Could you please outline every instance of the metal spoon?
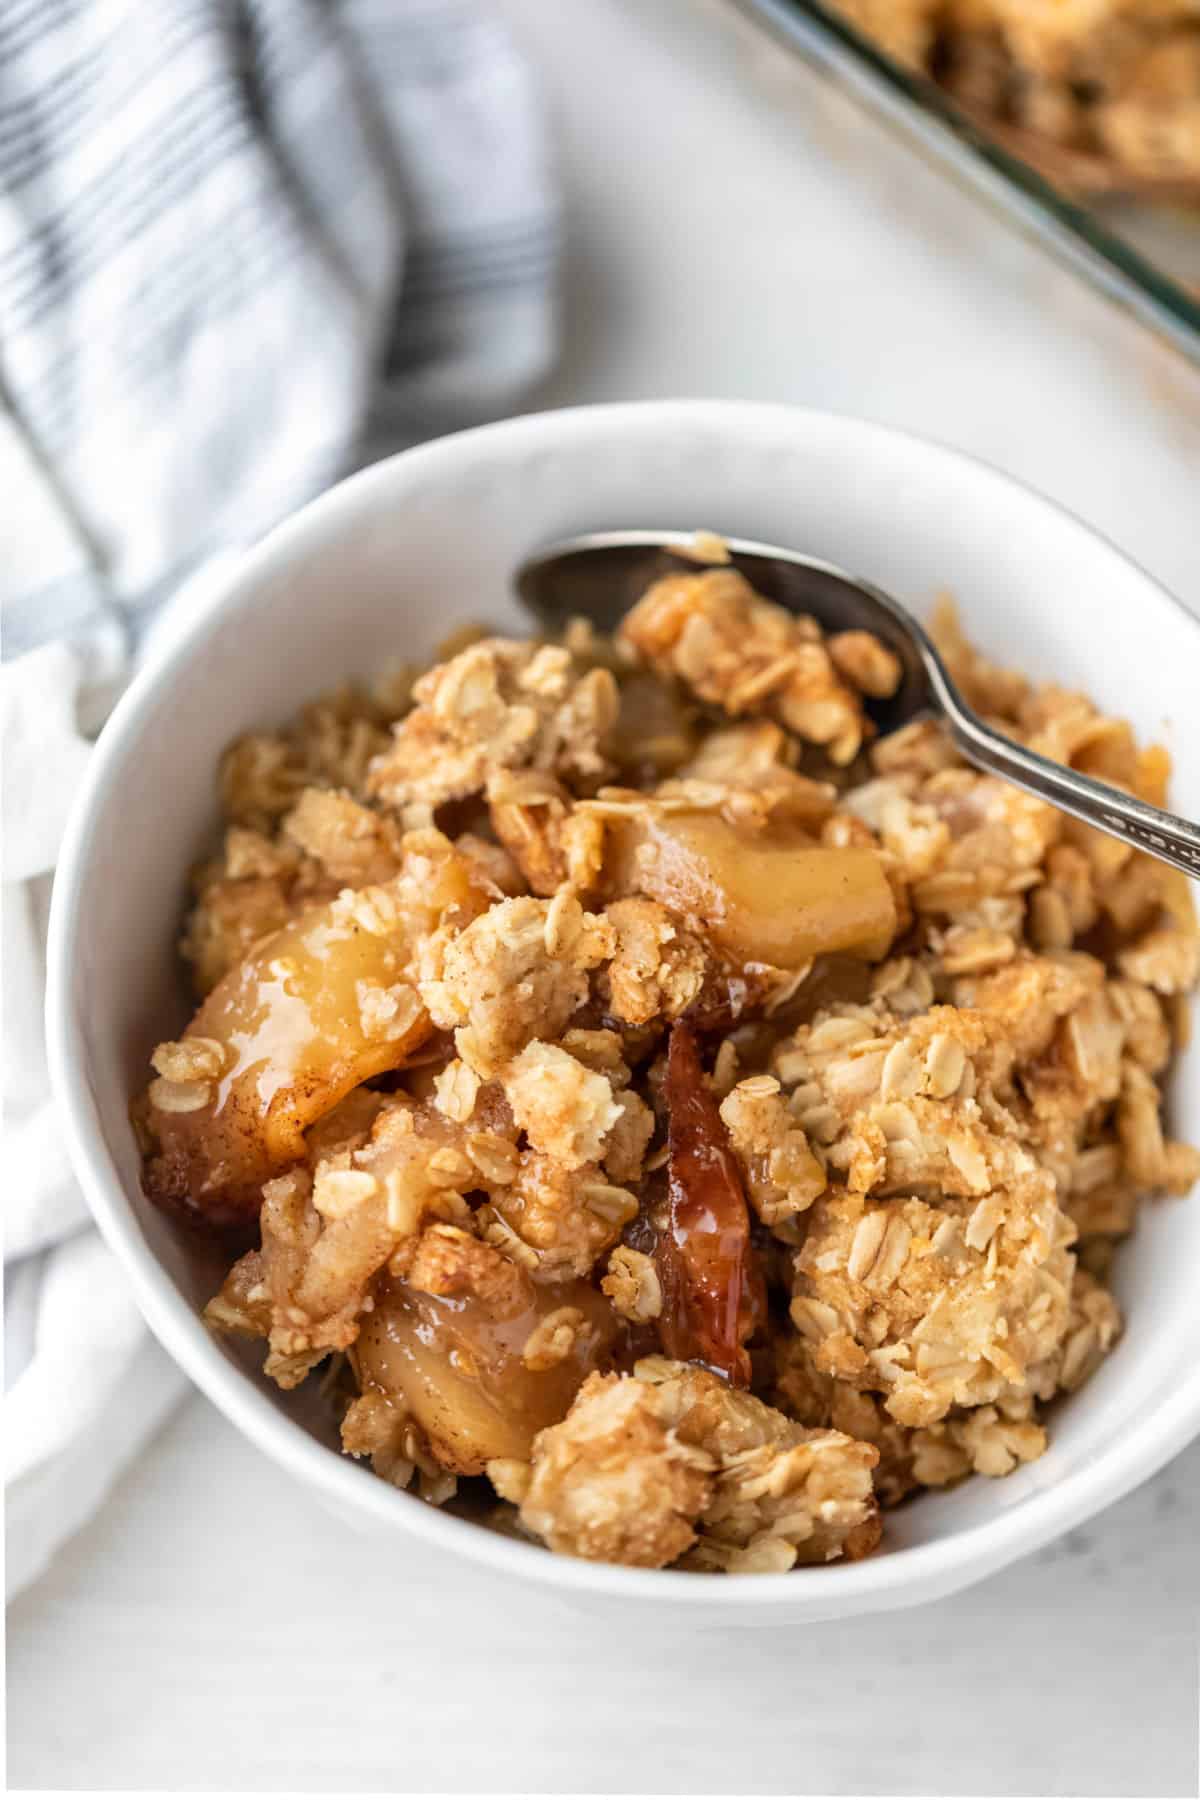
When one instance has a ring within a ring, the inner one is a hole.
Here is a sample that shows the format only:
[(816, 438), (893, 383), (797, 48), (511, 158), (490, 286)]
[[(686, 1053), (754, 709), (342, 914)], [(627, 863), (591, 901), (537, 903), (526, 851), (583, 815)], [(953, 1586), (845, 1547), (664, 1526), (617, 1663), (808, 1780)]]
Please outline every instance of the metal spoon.
[[(941, 713), (960, 752), (973, 765), (1000, 776), (1079, 819), (1200, 880), (1200, 827), (1023, 747), (984, 722), (964, 703), (925, 629), (900, 603), (878, 588), (831, 565), (787, 549), (746, 540), (726, 538), (730, 564), (762, 595), (793, 611), (811, 615), (827, 630), (864, 629), (881, 639), (898, 657), (904, 673), (895, 696), (868, 706), (880, 731), (889, 732), (920, 716)], [(685, 564), (697, 568), (696, 535), (685, 531), (632, 530), (593, 533), (552, 544), (526, 560), (517, 571), (514, 584), (525, 603), (549, 632), (560, 633), (570, 617), (585, 616), (602, 629), (611, 630), (654, 579)]]

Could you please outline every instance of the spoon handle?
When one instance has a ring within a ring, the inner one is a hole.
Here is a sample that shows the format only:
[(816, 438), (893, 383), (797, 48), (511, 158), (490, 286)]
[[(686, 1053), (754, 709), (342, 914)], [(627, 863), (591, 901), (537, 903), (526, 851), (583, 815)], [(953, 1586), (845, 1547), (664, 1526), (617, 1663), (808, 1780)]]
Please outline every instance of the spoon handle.
[(1177, 868), (1200, 882), (1200, 826), (1026, 749), (963, 709), (949, 712), (948, 723), (960, 750), (973, 764), (1006, 779), (1083, 821)]

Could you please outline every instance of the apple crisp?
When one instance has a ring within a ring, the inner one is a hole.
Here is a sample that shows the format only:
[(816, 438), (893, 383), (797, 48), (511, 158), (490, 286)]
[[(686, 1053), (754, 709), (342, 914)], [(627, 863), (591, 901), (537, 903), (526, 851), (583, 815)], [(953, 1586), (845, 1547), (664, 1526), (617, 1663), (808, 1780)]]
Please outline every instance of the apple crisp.
[[(1042, 1454), (1057, 1397), (1077, 1390), (1120, 1340), (1122, 1316), (1108, 1284), (1114, 1250), (1157, 1196), (1183, 1195), (1200, 1175), (1200, 1154), (1165, 1133), (1161, 1088), (1200, 969), (1200, 941), (1185, 878), (964, 763), (932, 719), (880, 736), (871, 710), (900, 680), (893, 653), (861, 631), (831, 635), (759, 597), (731, 566), (684, 569), (652, 585), (609, 640), (576, 622), (560, 644), (462, 634), (435, 668), (316, 702), (285, 728), (242, 737), (221, 762), (224, 842), (199, 870), (181, 940), (199, 1005), (180, 1038), (159, 1045), (134, 1111), (150, 1198), (225, 1247), (228, 1275), (205, 1311), (211, 1327), (261, 1342), (268, 1377), (290, 1390), (319, 1368), (347, 1453), (435, 1505), (498, 1494), (516, 1529), (564, 1554), (653, 1568), (762, 1573), (868, 1554), (881, 1538), (881, 1514), (923, 1489), (1007, 1475)], [(972, 650), (945, 607), (934, 625), (945, 660), (971, 704), (1030, 747), (1161, 804), (1169, 759), (1078, 694), (995, 667)]]
[(1195, 195), (1200, 191), (1200, 21), (1193, 0), (833, 0), (837, 11), (899, 62), (931, 78), (1012, 149), (1068, 189)]

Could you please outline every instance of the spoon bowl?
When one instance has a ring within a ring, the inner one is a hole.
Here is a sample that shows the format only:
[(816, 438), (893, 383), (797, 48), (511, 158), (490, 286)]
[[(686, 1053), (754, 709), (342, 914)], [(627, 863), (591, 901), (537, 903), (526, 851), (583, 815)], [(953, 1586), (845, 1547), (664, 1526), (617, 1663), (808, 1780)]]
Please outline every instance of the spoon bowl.
[(558, 636), (572, 617), (583, 616), (609, 633), (654, 580), (665, 574), (716, 565), (735, 569), (761, 595), (792, 612), (812, 616), (825, 631), (864, 630), (879, 638), (899, 659), (902, 674), (896, 693), (884, 701), (867, 701), (866, 710), (884, 734), (921, 717), (942, 715), (961, 754), (974, 766), (1005, 779), (1089, 824), (1200, 880), (1200, 826), (1032, 751), (987, 723), (965, 703), (926, 629), (901, 603), (880, 588), (829, 563), (783, 547), (737, 538), (706, 539), (692, 531), (643, 529), (591, 533), (555, 542), (523, 561), (513, 577), (519, 596), (545, 631)]

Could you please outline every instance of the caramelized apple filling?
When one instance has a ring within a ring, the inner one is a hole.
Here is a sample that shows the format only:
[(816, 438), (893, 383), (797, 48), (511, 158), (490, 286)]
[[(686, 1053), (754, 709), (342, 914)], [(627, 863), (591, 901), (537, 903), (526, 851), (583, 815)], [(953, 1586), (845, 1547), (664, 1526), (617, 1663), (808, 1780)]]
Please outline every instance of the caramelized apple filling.
[(663, 1301), (659, 1327), (664, 1347), (670, 1355), (707, 1364), (723, 1373), (734, 1386), (748, 1387), (751, 1377), (751, 1361), (745, 1345), (765, 1314), (765, 1294), (750, 1236), (750, 1219), (740, 1173), (713, 1095), (705, 1080), (694, 1035), (686, 1025), (678, 1022), (671, 1031), (666, 1080), (669, 1138), (669, 1212), (657, 1253)]
[(807, 966), (816, 956), (843, 951), (877, 962), (887, 951), (896, 930), (896, 905), (881, 861), (875, 849), (823, 847), (793, 825), (766, 832), (733, 826), (715, 812), (658, 812), (651, 806), (633, 820), (618, 820), (612, 828), (611, 874), (615, 887), (654, 898), (705, 930), (714, 945), (741, 965), (763, 964), (793, 971)]
[(257, 1214), (264, 1180), (306, 1156), (305, 1133), (357, 1086), (408, 1063), (435, 1030), (411, 974), (414, 931), (428, 926), (431, 916), (468, 919), (489, 902), (473, 870), (446, 845), (411, 841), (405, 873), (387, 885), (345, 891), (333, 902), (309, 908), (291, 923), (259, 940), (209, 994), (178, 1044), (160, 1046), (141, 1119), (154, 1148), (145, 1167), (150, 1196), (219, 1223)]
[(587, 1374), (610, 1364), (618, 1324), (605, 1298), (585, 1281), (538, 1287), (519, 1268), (509, 1291), (479, 1294), (467, 1283), (461, 1292), (433, 1293), (387, 1278), (375, 1291), (375, 1307), (364, 1323), (352, 1355), (362, 1391), (378, 1391), (403, 1408), (423, 1432), (440, 1465), (459, 1475), (481, 1475), (490, 1459), (528, 1458), (536, 1433), (564, 1417)]
[[(350, 1455), (437, 1505), (478, 1489), (510, 1506), (512, 1526), (563, 1554), (708, 1571), (778, 1571), (872, 1551), (884, 1509), (919, 1489), (1010, 1472), (1045, 1447), (1047, 1402), (1080, 1386), (1120, 1337), (1108, 1264), (1147, 1195), (1184, 1192), (1200, 1173), (1200, 1155), (1164, 1132), (1160, 1093), (1200, 954), (1186, 882), (963, 765), (935, 723), (876, 736), (871, 704), (892, 692), (898, 670), (885, 646), (782, 613), (725, 566), (656, 583), (609, 642), (577, 623), (554, 645), (473, 636), (367, 720), (337, 704), (310, 707), (287, 733), (242, 739), (226, 763), (227, 830), (221, 855), (202, 867), (183, 938), (201, 998), (190, 1025), (152, 1053), (153, 1077), (134, 1103), (149, 1197), (204, 1230), (237, 1229), (243, 1250), (205, 1311), (212, 1328), (266, 1346), (265, 1374), (287, 1390), (318, 1374)], [(1163, 799), (1169, 762), (1081, 698), (993, 669), (943, 619), (941, 649), (973, 702), (1033, 748)]]

